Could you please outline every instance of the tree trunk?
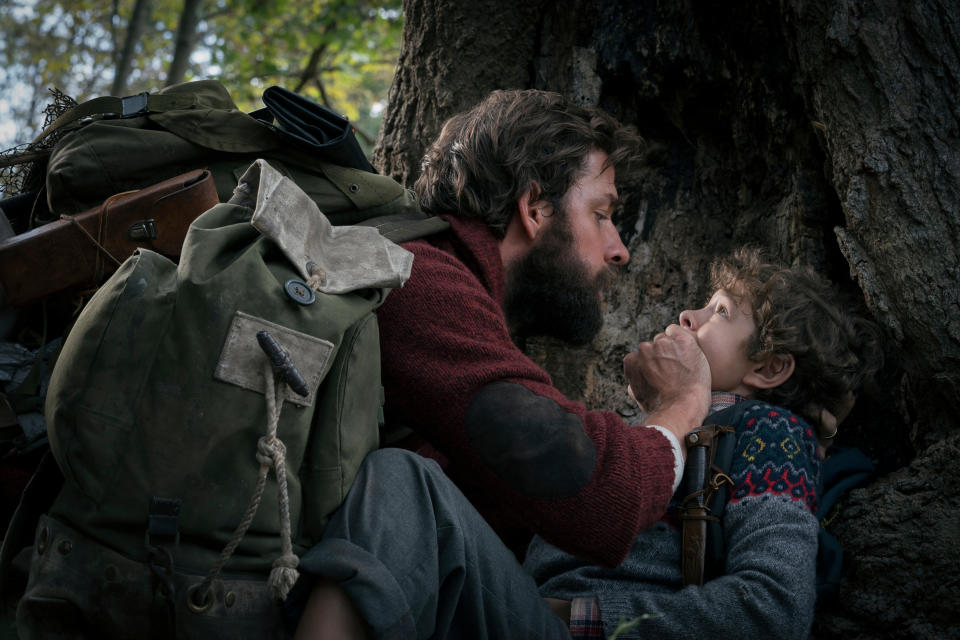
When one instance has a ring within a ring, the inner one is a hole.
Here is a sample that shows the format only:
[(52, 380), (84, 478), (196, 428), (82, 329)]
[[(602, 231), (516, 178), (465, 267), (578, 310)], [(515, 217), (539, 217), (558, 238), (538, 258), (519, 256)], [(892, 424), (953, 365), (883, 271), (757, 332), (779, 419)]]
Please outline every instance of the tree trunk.
[(958, 138), (960, 11), (948, 0), (901, 3), (894, 0), (796, 0), (715, 3), (590, 0), (525, 5), (489, 0), (467, 3), (408, 0), (403, 51), (374, 158), (379, 168), (410, 185), (419, 173), (419, 159), (447, 116), (471, 106), (493, 88), (531, 87), (558, 90), (583, 102), (597, 104), (636, 127), (649, 141), (646, 166), (634, 177), (618, 176), (624, 205), (618, 226), (633, 256), (617, 287), (608, 293), (606, 328), (593, 345), (575, 350), (544, 339), (527, 345), (532, 357), (544, 364), (564, 392), (593, 406), (619, 410), (629, 422), (637, 418), (624, 393), (620, 359), (633, 346), (675, 320), (679, 309), (702, 303), (708, 293), (707, 268), (712, 258), (747, 243), (763, 246), (784, 262), (810, 264), (860, 300), (885, 331), (888, 361), (874, 388), (866, 391), (841, 429), (839, 444), (859, 446), (874, 458), (878, 473), (870, 487), (851, 492), (833, 526), (847, 551), (841, 597), (818, 611), (816, 637), (933, 637), (953, 634), (952, 613), (960, 604), (950, 551), (960, 545), (954, 482), (960, 474), (955, 407), (960, 405), (960, 219), (960, 146)]
[(189, 61), (196, 44), (196, 32), (199, 20), (199, 10), (203, 0), (185, 0), (179, 20), (174, 53), (166, 80), (166, 86), (182, 83), (189, 65)]
[(472, 0), (468, 2), (445, 2), (441, 0), (406, 0), (404, 4), (404, 33), (400, 60), (390, 93), (390, 101), (373, 156), (376, 167), (404, 183), (412, 183), (418, 174), (423, 150), (436, 137), (443, 122), (453, 114), (478, 102), (493, 88), (529, 88), (531, 80), (529, 64), (539, 35), (538, 22), (543, 0), (515, 3), (492, 0)]
[(114, 79), (111, 89), (111, 95), (120, 96), (126, 92), (127, 80), (130, 73), (136, 46), (145, 30), (151, 11), (151, 0), (136, 0), (128, 26), (123, 47), (117, 61)]

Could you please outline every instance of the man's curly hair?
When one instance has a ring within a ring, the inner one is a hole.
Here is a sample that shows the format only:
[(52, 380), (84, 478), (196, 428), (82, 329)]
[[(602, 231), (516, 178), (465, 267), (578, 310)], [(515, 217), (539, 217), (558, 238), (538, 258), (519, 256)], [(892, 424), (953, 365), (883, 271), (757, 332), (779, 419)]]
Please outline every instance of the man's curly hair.
[(837, 415), (848, 393), (855, 393), (883, 364), (879, 330), (876, 325), (853, 312), (853, 306), (835, 287), (808, 267), (783, 267), (767, 262), (762, 250), (743, 247), (731, 256), (716, 259), (710, 268), (713, 289), (724, 289), (737, 300), (750, 305), (757, 330), (748, 347), (748, 357), (755, 362), (774, 354), (792, 354), (795, 362), (794, 372), (786, 382), (775, 388), (757, 391), (756, 397), (777, 405), (789, 407), (809, 420), (818, 421), (820, 407)]
[(484, 220), (498, 237), (503, 237), (508, 223), (515, 212), (518, 198), (534, 184), (540, 191), (533, 196), (551, 201), (556, 212), (564, 195), (580, 176), (589, 152), (595, 149), (605, 152), (616, 171), (629, 170), (643, 143), (633, 127), (623, 125), (599, 108), (578, 106), (557, 93), (535, 90), (501, 90), (494, 92), (473, 108), (446, 121), (438, 138), (427, 150), (422, 162), (421, 173), (414, 187), (424, 211), (435, 214), (450, 213)]

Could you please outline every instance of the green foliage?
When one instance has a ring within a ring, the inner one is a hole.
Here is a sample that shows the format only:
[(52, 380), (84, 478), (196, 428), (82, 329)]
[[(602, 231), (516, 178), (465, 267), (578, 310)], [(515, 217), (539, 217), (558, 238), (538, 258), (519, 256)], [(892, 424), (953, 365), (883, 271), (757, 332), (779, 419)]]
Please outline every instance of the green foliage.
[(663, 614), (644, 614), (628, 621), (622, 618), (621, 619), (613, 633), (607, 640), (616, 640), (620, 634), (628, 632), (636, 628), (639, 624), (645, 620), (656, 618), (661, 616)]
[[(226, 85), (242, 110), (252, 110), (262, 106), (258, 98), (266, 86), (279, 85), (321, 102), (352, 119), (368, 152), (379, 127), (379, 117), (370, 116), (372, 106), (384, 103), (399, 55), (402, 27), (401, 0), (374, 2), (363, 0), (202, 0), (186, 80), (217, 77)], [(135, 0), (8, 0), (0, 5), (0, 148), (30, 141), (42, 124), (42, 110), (49, 100), (47, 88), (56, 87), (80, 101), (109, 92)], [(164, 85), (176, 44), (183, 3), (175, 0), (152, 0), (147, 31), (138, 42), (125, 94), (159, 89)]]

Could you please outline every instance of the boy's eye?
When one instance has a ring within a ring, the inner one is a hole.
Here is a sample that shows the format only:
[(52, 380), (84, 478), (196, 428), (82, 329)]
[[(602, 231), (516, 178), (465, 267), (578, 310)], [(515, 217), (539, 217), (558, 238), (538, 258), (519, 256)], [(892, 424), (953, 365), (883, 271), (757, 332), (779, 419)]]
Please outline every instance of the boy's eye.
[(716, 312), (723, 317), (727, 317), (728, 315), (727, 309), (725, 305), (721, 304), (719, 304), (718, 306), (717, 304)]

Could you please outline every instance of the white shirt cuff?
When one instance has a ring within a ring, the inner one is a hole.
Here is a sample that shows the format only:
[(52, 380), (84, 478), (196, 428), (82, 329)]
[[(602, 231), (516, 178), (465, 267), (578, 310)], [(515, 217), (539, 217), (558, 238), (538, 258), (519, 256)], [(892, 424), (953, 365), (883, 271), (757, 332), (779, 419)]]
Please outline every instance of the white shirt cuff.
[(682, 479), (684, 468), (684, 461), (683, 450), (680, 442), (674, 433), (664, 427), (657, 425), (645, 425), (646, 427), (656, 429), (666, 437), (671, 444), (674, 455), (674, 472), (675, 476), (673, 484), (673, 492), (676, 492)]

